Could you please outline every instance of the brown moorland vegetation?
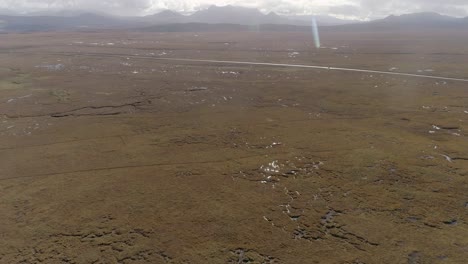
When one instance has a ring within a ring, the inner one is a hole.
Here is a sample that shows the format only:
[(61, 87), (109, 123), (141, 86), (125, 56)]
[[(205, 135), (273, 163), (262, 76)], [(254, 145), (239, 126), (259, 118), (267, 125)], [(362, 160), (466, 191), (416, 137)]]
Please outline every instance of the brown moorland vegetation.
[(468, 144), (466, 135), (468, 111), (467, 83), (390, 75), (279, 67), (155, 60), (149, 57), (191, 58), (319, 65), (468, 78), (468, 35), (455, 31), (423, 32), (322, 32), (322, 49), (316, 49), (309, 33), (234, 32), (222, 33), (149, 33), (106, 31), (107, 32), (0, 34), (0, 263), (440, 263), (462, 263), (467, 260), (468, 240)]

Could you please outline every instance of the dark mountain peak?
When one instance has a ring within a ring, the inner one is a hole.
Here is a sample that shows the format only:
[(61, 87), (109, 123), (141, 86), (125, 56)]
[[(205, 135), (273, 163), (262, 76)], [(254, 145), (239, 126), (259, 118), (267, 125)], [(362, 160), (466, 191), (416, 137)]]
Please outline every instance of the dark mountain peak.
[(177, 12), (170, 10), (163, 10), (163, 11), (137, 19), (144, 21), (148, 23), (154, 24), (175, 23), (184, 23), (187, 17)]
[(196, 12), (189, 17), (191, 22), (210, 23), (218, 23), (241, 24), (257, 24), (261, 23), (265, 16), (264, 14), (257, 9), (253, 8), (240, 7), (236, 6), (229, 5), (225, 6), (215, 6), (213, 5), (206, 9), (201, 10)]
[(360, 23), (360, 21), (356, 20), (346, 20), (337, 18), (333, 16), (327, 15), (290, 15), (286, 17), (295, 22), (300, 25), (310, 26), (311, 22), (314, 18), (316, 20), (319, 26), (332, 26), (350, 24), (356, 23)]
[(452, 20), (456, 19), (456, 18), (439, 14), (440, 13), (432, 12), (421, 12), (419, 13), (415, 13), (399, 15), (400, 16), (392, 15), (391, 15), (383, 19), (385, 21), (413, 21), (418, 22), (435, 21)]
[(205, 10), (251, 10), (256, 8), (252, 8), (237, 6), (229, 5), (219, 6), (215, 5), (211, 5)]
[(174, 15), (181, 16), (181, 14), (175, 11), (171, 10), (167, 9), (169, 10), (166, 10), (159, 12), (160, 15), (165, 14), (169, 14)]
[(433, 12), (422, 12), (420, 13), (415, 13), (399, 15), (392, 15), (385, 18), (364, 23), (344, 26), (347, 28), (357, 28), (369, 30), (378, 30), (382, 29), (397, 30), (431, 29), (435, 28), (452, 29), (457, 29), (466, 28), (467, 24), (462, 19), (449, 16), (443, 15)]
[(182, 17), (183, 15), (177, 12), (170, 10), (164, 10), (160, 12), (148, 16), (157, 16), (163, 18), (169, 18), (178, 17)]
[(211, 5), (206, 9), (209, 10), (225, 9), (231, 9), (235, 8), (235, 7), (231, 5), (219, 6), (215, 5)]
[(277, 18), (281, 17), (276, 13), (272, 11), (273, 12), (270, 12), (266, 15), (269, 17), (279, 17)]
[(97, 12), (86, 10), (75, 10), (63, 9), (61, 10), (50, 10), (33, 12), (25, 14), (25, 16), (32, 16), (53, 17), (93, 17), (91, 16), (98, 17), (96, 16), (105, 17), (109, 17), (111, 16), (103, 12)]
[(438, 17), (442, 16), (441, 14), (434, 12), (415, 12), (417, 13), (412, 13), (397, 15), (392, 15), (389, 17)]
[(211, 6), (206, 9), (200, 10), (195, 13), (195, 14), (200, 13), (209, 13), (230, 14), (240, 14), (238, 13), (245, 14), (253, 14), (258, 15), (263, 14), (258, 9), (254, 8), (243, 7), (230, 5), (222, 6), (211, 5)]

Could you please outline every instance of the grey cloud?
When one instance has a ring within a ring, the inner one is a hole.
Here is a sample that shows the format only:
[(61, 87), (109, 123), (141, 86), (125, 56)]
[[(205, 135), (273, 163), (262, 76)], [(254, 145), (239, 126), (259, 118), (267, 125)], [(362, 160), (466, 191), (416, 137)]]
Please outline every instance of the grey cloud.
[(457, 16), (468, 16), (468, 0), (351, 0), (333, 1), (319, 0), (0, 0), (0, 10), (7, 9), (19, 12), (25, 12), (50, 10), (71, 9), (94, 11), (122, 15), (139, 15), (152, 13), (164, 9), (172, 9), (177, 11), (188, 12), (194, 11), (212, 4), (223, 5), (229, 4), (250, 7), (258, 8), (265, 12), (273, 11), (284, 14), (329, 14), (342, 16), (357, 17), (364, 19), (368, 18), (372, 19), (379, 18), (393, 14), (399, 14), (415, 12), (426, 12), (428, 11)]
[(332, 6), (328, 8), (328, 10), (329, 14), (333, 15), (337, 15), (356, 16), (360, 16), (361, 12), (360, 8), (356, 6), (352, 5), (341, 5), (339, 6)]
[(366, 14), (372, 18), (385, 16), (391, 14), (400, 14), (416, 12), (435, 12), (448, 15), (457, 16), (468, 16), (468, 0), (394, 0), (385, 1), (365, 0), (360, 0), (355, 2), (361, 7), (361, 14)]
[(6, 8), (21, 12), (41, 11), (48, 10), (55, 10), (72, 9), (93, 11), (116, 14), (135, 14), (151, 7), (151, 0), (75, 0), (0, 0), (0, 8)]

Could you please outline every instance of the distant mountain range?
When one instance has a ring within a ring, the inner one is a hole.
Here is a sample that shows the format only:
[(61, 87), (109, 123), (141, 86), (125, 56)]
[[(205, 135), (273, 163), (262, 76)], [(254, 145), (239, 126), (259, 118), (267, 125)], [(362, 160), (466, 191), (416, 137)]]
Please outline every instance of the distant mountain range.
[(215, 31), (220, 31), (224, 28), (229, 31), (236, 30), (248, 30), (254, 26), (258, 29), (269, 30), (286, 30), (291, 31), (310, 30), (311, 20), (315, 18), (319, 26), (327, 26), (345, 29), (397, 29), (433, 27), (450, 28), (468, 28), (468, 18), (458, 18), (432, 13), (419, 13), (396, 16), (390, 16), (386, 18), (367, 22), (362, 22), (354, 20), (343, 20), (330, 16), (282, 16), (273, 12), (265, 14), (256, 9), (228, 5), (223, 7), (213, 6), (196, 12), (190, 15), (184, 15), (168, 10), (144, 17), (120, 17), (77, 11), (41, 12), (25, 15), (11, 14), (5, 15), (9, 10), (0, 10), (0, 31), (18, 31), (22, 32), (33, 31), (115, 29), (132, 29), (148, 31)]
[(143, 24), (129, 23), (124, 20), (112, 17), (105, 16), (89, 13), (73, 16), (16, 16), (12, 16), (0, 15), (0, 30), (7, 31), (18, 31), (22, 32), (35, 31), (71, 30), (88, 29), (99, 29), (122, 28), (132, 28), (138, 26), (144, 26)]
[(468, 17), (462, 18), (457, 18), (436, 13), (430, 12), (424, 12), (422, 13), (405, 14), (399, 16), (391, 15), (385, 18), (364, 23), (358, 25), (354, 24), (349, 24), (341, 26), (342, 29), (380, 30), (391, 29), (389, 30), (401, 29), (406, 30), (421, 29), (468, 29)]
[[(168, 10), (152, 15), (135, 19), (137, 20), (155, 24), (182, 23), (195, 23), (218, 24), (256, 25), (267, 24), (280, 24), (302, 26), (307, 25), (311, 25), (312, 16), (282, 16), (272, 12), (265, 14), (257, 9), (251, 8), (240, 7), (228, 5), (229, 6), (212, 6), (206, 9), (198, 11), (190, 15), (185, 16), (173, 11)], [(356, 23), (359, 21), (349, 20), (343, 20), (329, 16), (319, 16), (315, 18), (324, 26), (339, 25), (352, 23)]]

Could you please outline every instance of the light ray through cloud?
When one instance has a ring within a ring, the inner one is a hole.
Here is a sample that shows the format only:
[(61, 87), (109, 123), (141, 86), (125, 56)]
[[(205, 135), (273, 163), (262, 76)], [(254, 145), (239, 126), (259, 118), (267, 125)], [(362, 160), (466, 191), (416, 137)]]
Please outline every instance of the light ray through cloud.
[(312, 19), (312, 31), (314, 40), (314, 44), (316, 48), (320, 48), (321, 47), (320, 40), (319, 32), (317, 22), (314, 16)]

